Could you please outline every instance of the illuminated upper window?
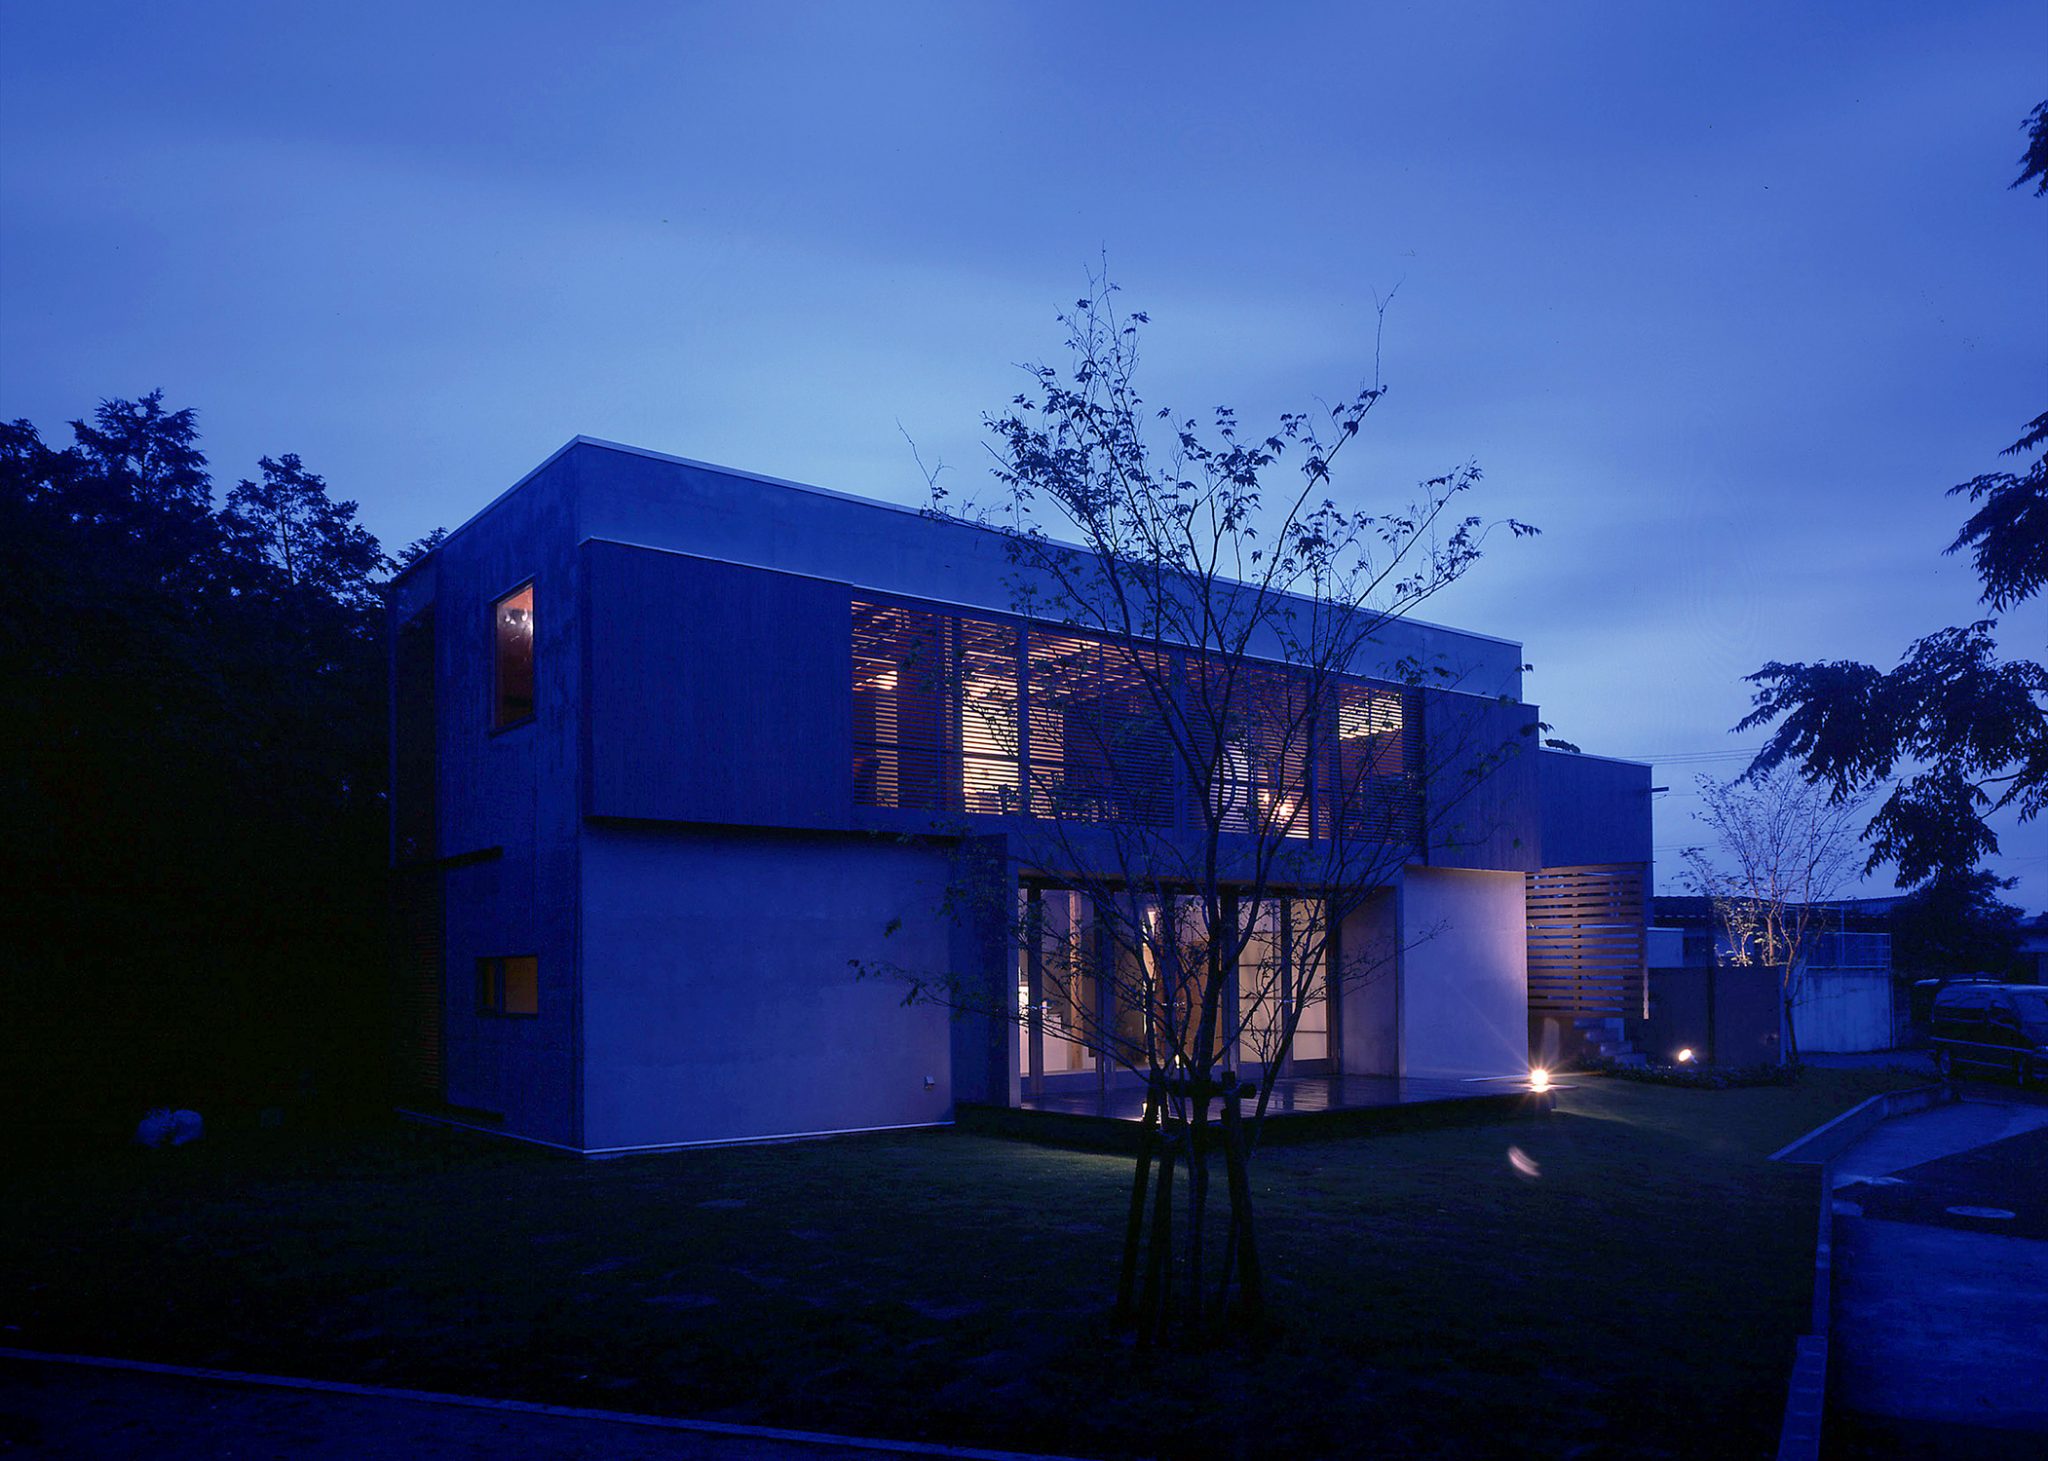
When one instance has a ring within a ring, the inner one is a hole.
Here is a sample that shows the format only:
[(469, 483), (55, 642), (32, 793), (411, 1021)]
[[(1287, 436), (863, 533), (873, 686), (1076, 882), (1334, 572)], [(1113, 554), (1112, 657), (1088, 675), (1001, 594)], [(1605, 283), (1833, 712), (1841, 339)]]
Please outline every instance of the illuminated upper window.
[(493, 728), (503, 728), (531, 718), (535, 709), (534, 630), (534, 586), (529, 583), (494, 604), (494, 693)]
[[(1318, 692), (1304, 670), (1053, 627), (1000, 622), (927, 608), (854, 599), (852, 605), (853, 801), (862, 806), (1172, 827), (1197, 825), (1204, 803), (1179, 793), (1191, 767), (1175, 748), (1177, 734), (1191, 739), (1197, 757), (1217, 734), (1208, 808), (1222, 831), (1300, 838), (1337, 837), (1413, 843), (1419, 830), (1418, 727), (1404, 690), (1352, 680)], [(1189, 707), (1177, 727), (1170, 705)]]

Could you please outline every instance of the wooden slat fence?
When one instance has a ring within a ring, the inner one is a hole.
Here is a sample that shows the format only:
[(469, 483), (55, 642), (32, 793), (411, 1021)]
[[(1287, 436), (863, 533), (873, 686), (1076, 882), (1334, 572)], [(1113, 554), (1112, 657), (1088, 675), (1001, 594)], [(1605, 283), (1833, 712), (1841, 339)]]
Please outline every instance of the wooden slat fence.
[(1527, 876), (1528, 980), (1529, 1007), (1532, 1012), (1639, 1017), (1645, 1016), (1646, 976), (1645, 867), (1639, 863), (1542, 869)]

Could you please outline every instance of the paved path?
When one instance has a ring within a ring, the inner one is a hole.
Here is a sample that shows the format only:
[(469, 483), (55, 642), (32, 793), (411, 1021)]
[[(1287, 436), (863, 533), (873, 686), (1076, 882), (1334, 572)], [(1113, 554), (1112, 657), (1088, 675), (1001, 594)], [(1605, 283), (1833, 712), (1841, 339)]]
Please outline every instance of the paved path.
[(1936, 1076), (1936, 1068), (1931, 1051), (1900, 1049), (1884, 1051), (1845, 1053), (1805, 1052), (1800, 1058), (1807, 1064), (1822, 1068), (1845, 1069), (1901, 1069), (1923, 1074), (1932, 1079)]
[(1835, 1165), (1834, 1371), (1829, 1449), (1841, 1456), (1956, 1457), (1977, 1461), (2048, 1456), (2048, 1105), (2007, 1099), (1966, 1101), (1888, 1120), (1841, 1155)]
[(1834, 1186), (1840, 1188), (1895, 1175), (1932, 1161), (1990, 1145), (2048, 1126), (2048, 1104), (1971, 1099), (1942, 1105), (1882, 1122), (1835, 1159)]
[(151, 1461), (237, 1461), (276, 1458), (317, 1461), (430, 1457), (461, 1461), (878, 1461), (1000, 1457), (1003, 1453), (880, 1443), (540, 1406), (246, 1376), (221, 1379), (165, 1368), (69, 1362), (0, 1351), (0, 1457), (147, 1458)]

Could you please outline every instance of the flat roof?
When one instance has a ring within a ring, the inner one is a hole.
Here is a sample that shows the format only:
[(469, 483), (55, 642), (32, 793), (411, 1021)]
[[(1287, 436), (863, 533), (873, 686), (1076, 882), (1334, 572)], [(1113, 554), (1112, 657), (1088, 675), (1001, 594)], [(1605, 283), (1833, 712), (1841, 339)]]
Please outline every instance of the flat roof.
[[(576, 447), (591, 447), (752, 482), (774, 488), (817, 496), (879, 511), (902, 514), (926, 522), (934, 520), (923, 509), (730, 466), (579, 434), (550, 454), (445, 536), (444, 543), (476, 523), (519, 489)], [(1401, 614), (1400, 623), (1416, 627), (1520, 650), (1521, 641)], [(963, 519), (944, 518), (955, 526), (992, 533), (997, 531)], [(1078, 553), (1090, 552), (1085, 547), (1055, 538), (1047, 541)], [(394, 576), (393, 583), (411, 571)]]

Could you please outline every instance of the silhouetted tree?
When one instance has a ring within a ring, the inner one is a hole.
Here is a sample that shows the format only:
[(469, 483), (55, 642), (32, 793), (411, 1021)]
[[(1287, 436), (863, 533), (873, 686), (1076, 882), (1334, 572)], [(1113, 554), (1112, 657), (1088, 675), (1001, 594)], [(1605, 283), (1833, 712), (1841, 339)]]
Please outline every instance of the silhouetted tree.
[(386, 564), (374, 540), (294, 456), (264, 460), (262, 484), (242, 483), (218, 513), (193, 411), (167, 411), (156, 391), (136, 401), (110, 400), (72, 427), (73, 445), (55, 450), (24, 420), (0, 427), (0, 815), (0, 875), (8, 888), (4, 951), (10, 1070), (79, 1110), (215, 1098), (278, 1100), (314, 1068), (331, 1080), (361, 1079), (377, 1033), (382, 895), (383, 676), (374, 587)]
[[(1325, 1013), (1338, 988), (1384, 969), (1395, 948), (1351, 945), (1333, 967), (1337, 928), (1390, 885), (1418, 848), (1481, 835), (1469, 795), (1538, 729), (1518, 721), (1500, 735), (1501, 700), (1475, 694), (1473, 722), (1433, 705), (1425, 756), (1408, 691), (1456, 684), (1458, 669), (1384, 651), (1377, 637), (1477, 562), (1487, 526), (1457, 508), (1480, 474), (1467, 465), (1426, 481), (1384, 513), (1342, 508), (1332, 500), (1332, 462), (1385, 393), (1377, 380), (1316, 411), (1281, 415), (1272, 434), (1245, 433), (1228, 407), (1201, 423), (1145, 407), (1136, 383), (1142, 313), (1119, 314), (1109, 282), (1100, 280), (1066, 315), (1068, 363), (1030, 368), (1031, 388), (988, 425), (999, 491), (988, 504), (954, 504), (933, 474), (932, 514), (997, 532), (1009, 550), (1011, 603), (1033, 635), (1021, 686), (1013, 647), (922, 644), (878, 673), (940, 682), (975, 737), (1026, 768), (979, 810), (1022, 812), (1009, 831), (1011, 857), (1054, 875), (1073, 909), (1056, 927), (999, 866), (952, 889), (955, 905), (1001, 921), (1019, 948), (1042, 947), (1035, 1007), (1020, 1011), (1011, 988), (989, 998), (977, 976), (892, 968), (922, 996), (1042, 1030), (1146, 1081), (1146, 1131), (1165, 1135), (1138, 1160), (1118, 1304), (1149, 1341), (1173, 1323), (1182, 1339), (1209, 1337), (1237, 1289), (1246, 1316), (1258, 1317), (1262, 1295), (1246, 1157), (1305, 1019)], [(1222, 1157), (1230, 1218), (1220, 1263), (1204, 1266), (1211, 1162)], [(1186, 1220), (1174, 1222), (1176, 1168), (1186, 1175)]]
[(228, 545), (240, 555), (245, 570), (253, 579), (273, 578), (280, 592), (328, 600), (349, 610), (373, 610), (378, 602), (377, 577), (388, 565), (377, 539), (355, 521), (357, 503), (330, 499), (323, 478), (305, 470), (298, 455), (288, 453), (277, 459), (260, 458), (261, 483), (243, 479), (230, 493), (218, 517)]
[(2020, 973), (2019, 948), (2023, 910), (1997, 896), (2015, 883), (1981, 869), (1964, 874), (1936, 877), (1894, 908), (1889, 918), (1894, 972), (1904, 978), (1985, 973), (2009, 977)]
[(2021, 158), (2022, 171), (2008, 187), (2016, 189), (2030, 182), (2035, 183), (2034, 196), (2048, 195), (2048, 101), (2044, 101), (2035, 108), (2026, 121), (2021, 124), (2028, 137), (2028, 145)]
[[(1737, 730), (1776, 725), (1749, 768), (1752, 775), (1791, 764), (1844, 800), (1892, 784), (1865, 834), (1870, 850), (1865, 871), (1895, 864), (1902, 886), (1966, 877), (2000, 845), (1986, 818), (2010, 807), (2025, 824), (2048, 806), (2048, 668), (2030, 659), (2000, 660), (1995, 634), (1999, 621), (1987, 618), (1925, 636), (1888, 673), (1853, 661), (1767, 664), (1747, 679), (1758, 687)], [(1981, 601), (1999, 614), (2022, 604), (2048, 584), (2048, 455), (2036, 455), (2024, 471), (1985, 473), (1949, 489), (1949, 495), (1966, 495), (1976, 509), (1945, 552), (1970, 552), (1982, 586)], [(2036, 196), (2048, 193), (2048, 102), (2028, 119), (2030, 145), (2013, 188), (2034, 180)], [(2001, 454), (2023, 458), (2048, 444), (2048, 412), (2042, 414)]]
[(394, 568), (401, 573), (439, 546), (447, 536), (446, 529), (438, 527), (408, 545), (396, 558)]

